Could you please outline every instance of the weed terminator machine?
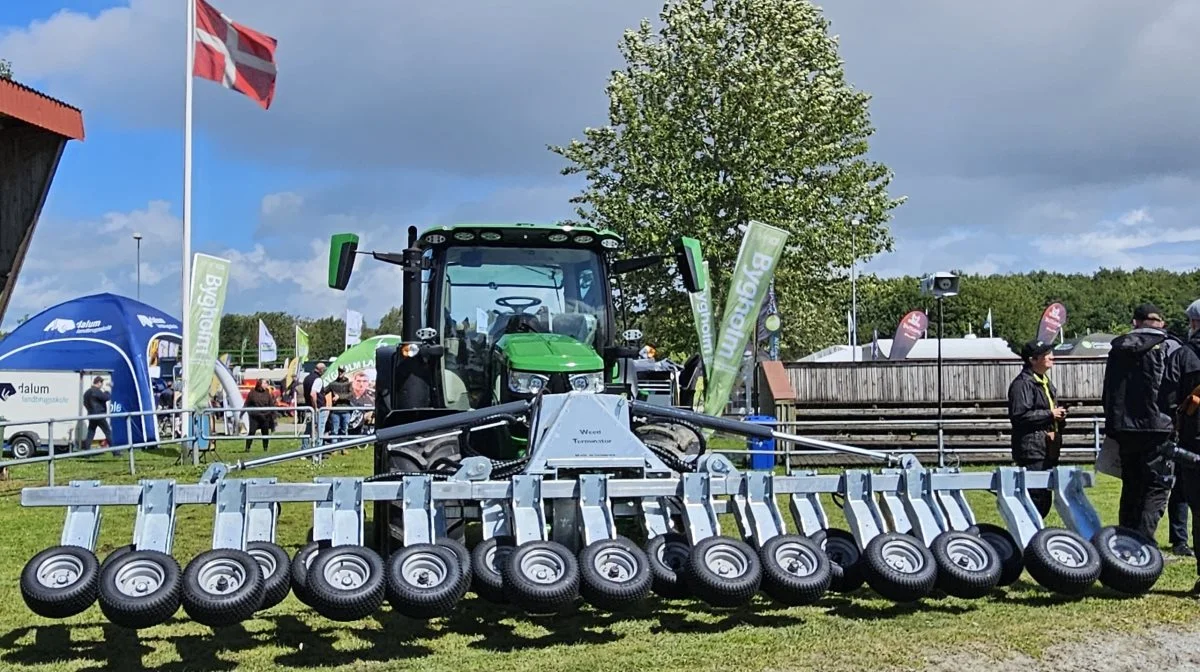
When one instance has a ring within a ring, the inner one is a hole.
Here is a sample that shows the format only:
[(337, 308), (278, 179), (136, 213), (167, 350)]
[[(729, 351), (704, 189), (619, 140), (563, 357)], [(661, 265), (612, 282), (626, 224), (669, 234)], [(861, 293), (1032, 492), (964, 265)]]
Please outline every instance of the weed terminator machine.
[[(938, 593), (975, 599), (1016, 581), (1023, 570), (1052, 592), (1078, 596), (1096, 582), (1132, 595), (1148, 592), (1163, 571), (1156, 545), (1126, 530), (1102, 526), (1085, 493), (1091, 474), (1068, 466), (1039, 473), (1012, 467), (976, 473), (924, 468), (916, 459), (834, 444), (640, 399), (634, 366), (640, 334), (629, 329), (618, 346), (611, 291), (622, 273), (661, 264), (663, 257), (616, 260), (622, 241), (608, 230), (518, 224), (437, 228), (419, 237), (414, 228), (402, 253), (359, 252), (357, 236), (339, 233), (332, 241), (329, 285), (344, 290), (359, 253), (403, 267), (403, 343), (377, 351), (376, 434), (367, 437), (209, 469), (198, 484), (153, 479), (122, 487), (88, 481), (22, 490), (22, 506), (66, 506), (61, 542), (31, 558), (21, 576), (21, 592), (32, 612), (54, 619), (78, 614), (97, 601), (110, 622), (134, 629), (163, 623), (182, 607), (193, 620), (214, 627), (233, 625), (281, 602), (289, 592), (330, 620), (351, 621), (367, 617), (388, 601), (394, 611), (421, 620), (449, 615), (467, 592), (535, 614), (559, 613), (585, 601), (599, 610), (622, 611), (654, 593), (667, 598), (696, 598), (718, 608), (745, 605), (761, 592), (783, 605), (810, 605), (829, 591), (851, 592), (865, 584), (889, 601), (910, 602)], [(707, 451), (706, 429), (873, 458), (881, 469), (852, 469), (836, 474), (741, 471), (727, 457)], [(311, 484), (232, 476), (253, 468), (364, 444), (374, 444), (375, 466), (372, 476), (316, 478)], [(182, 567), (170, 554), (179, 506), (213, 506), (213, 546)], [(99, 562), (94, 552), (104, 506), (137, 506), (132, 542)], [(291, 558), (274, 541), (282, 503), (312, 503), (312, 540)], [(964, 494), (973, 490), (993, 492), (1005, 526), (978, 525)], [(1029, 488), (1049, 488), (1068, 529), (1046, 528), (1028, 496)], [(674, 260), (687, 290), (696, 291), (699, 261), (689, 246), (679, 245)], [(821, 501), (840, 501), (850, 531), (830, 528)]]

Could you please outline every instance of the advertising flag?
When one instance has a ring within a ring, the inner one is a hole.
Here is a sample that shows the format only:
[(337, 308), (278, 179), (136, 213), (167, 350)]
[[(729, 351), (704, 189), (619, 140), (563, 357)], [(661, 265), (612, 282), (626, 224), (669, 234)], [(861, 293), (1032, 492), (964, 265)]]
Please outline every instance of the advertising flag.
[(260, 363), (276, 362), (277, 350), (275, 340), (264, 323), (260, 318), (259, 323), (258, 348), (258, 357)]
[(1052, 342), (1055, 337), (1060, 331), (1067, 321), (1067, 312), (1065, 306), (1060, 303), (1052, 303), (1045, 310), (1041, 319), (1037, 335), (1037, 339), (1044, 342)]
[(704, 409), (708, 415), (719, 416), (726, 405), (735, 383), (735, 379), (743, 364), (743, 356), (750, 338), (755, 335), (757, 318), (769, 285), (783, 252), (788, 236), (786, 231), (755, 221), (751, 221), (742, 240), (725, 306), (722, 314), (721, 325), (706, 383), (708, 388)]
[(345, 348), (347, 349), (361, 342), (361, 337), (363, 317), (361, 313), (353, 310), (347, 309), (345, 319)]
[(225, 299), (230, 264), (229, 260), (203, 254), (195, 254), (193, 263), (190, 302), (187, 317), (189, 324), (189, 342), (185, 344), (187, 372), (187, 387), (184, 400), (185, 408), (192, 410), (207, 406), (208, 395), (218, 355), (220, 325)]
[(892, 343), (888, 359), (892, 361), (902, 360), (906, 358), (915, 344), (925, 332), (928, 326), (928, 317), (922, 310), (913, 310), (904, 316), (900, 322)]

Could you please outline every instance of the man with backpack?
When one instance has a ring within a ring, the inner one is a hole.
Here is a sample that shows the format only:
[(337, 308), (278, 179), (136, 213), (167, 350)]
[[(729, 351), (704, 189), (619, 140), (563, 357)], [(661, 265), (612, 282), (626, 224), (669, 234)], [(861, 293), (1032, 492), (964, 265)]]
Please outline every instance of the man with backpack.
[(1106, 367), (1103, 392), (1106, 434), (1118, 444), (1122, 484), (1119, 507), (1119, 525), (1140, 532), (1147, 540), (1152, 540), (1168, 502), (1174, 478), (1174, 462), (1159, 449), (1175, 432), (1175, 412), (1185, 392), (1181, 387), (1200, 370), (1200, 357), (1177, 338), (1167, 333), (1161, 311), (1149, 302), (1135, 308), (1132, 332), (1113, 340)]

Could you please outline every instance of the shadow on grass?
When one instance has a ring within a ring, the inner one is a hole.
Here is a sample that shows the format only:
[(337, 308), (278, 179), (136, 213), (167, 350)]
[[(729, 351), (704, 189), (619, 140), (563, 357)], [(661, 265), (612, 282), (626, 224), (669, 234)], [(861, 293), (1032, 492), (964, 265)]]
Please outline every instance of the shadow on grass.
[[(140, 668), (141, 657), (153, 649), (140, 640), (135, 632), (111, 625), (102, 625), (103, 638), (98, 640), (72, 640), (72, 633), (79, 627), (56, 624), (38, 627), (32, 626), (15, 629), (0, 637), (0, 660), (7, 664), (24, 665), (47, 665), (66, 660), (87, 661), (95, 664), (77, 668), (83, 670)], [(34, 639), (30, 644), (16, 643), (32, 633)]]

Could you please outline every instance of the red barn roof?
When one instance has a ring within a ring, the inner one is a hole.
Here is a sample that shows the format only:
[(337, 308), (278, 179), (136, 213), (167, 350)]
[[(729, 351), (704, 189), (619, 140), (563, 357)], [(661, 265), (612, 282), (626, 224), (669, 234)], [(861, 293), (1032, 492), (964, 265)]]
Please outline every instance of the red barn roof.
[(79, 109), (12, 80), (0, 79), (0, 117), (5, 116), (12, 117), (29, 124), (39, 127), (70, 139), (82, 140), (84, 136), (82, 114)]

